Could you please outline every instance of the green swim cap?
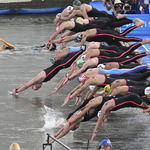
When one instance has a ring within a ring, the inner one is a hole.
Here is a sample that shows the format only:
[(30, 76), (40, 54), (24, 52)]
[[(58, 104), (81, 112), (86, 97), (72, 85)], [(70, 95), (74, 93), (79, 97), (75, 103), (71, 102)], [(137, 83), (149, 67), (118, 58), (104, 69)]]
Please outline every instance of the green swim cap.
[(80, 6), (81, 4), (82, 3), (78, 0), (75, 0), (73, 3), (73, 7), (75, 5), (76, 6)]
[(78, 67), (81, 66), (84, 62), (84, 60), (82, 59), (78, 59), (76, 62), (76, 64)]

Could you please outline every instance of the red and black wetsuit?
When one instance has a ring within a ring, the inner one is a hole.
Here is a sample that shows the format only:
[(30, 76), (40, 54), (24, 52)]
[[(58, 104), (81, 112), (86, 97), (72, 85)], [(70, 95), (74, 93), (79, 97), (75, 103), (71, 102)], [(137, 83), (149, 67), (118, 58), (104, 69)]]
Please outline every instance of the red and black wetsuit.
[(41, 82), (46, 82), (53, 78), (60, 70), (66, 68), (70, 67), (74, 60), (76, 60), (77, 57), (82, 54), (83, 51), (82, 50), (77, 52), (72, 56), (73, 55), (64, 58), (64, 59), (57, 60), (52, 66), (43, 70), (43, 72), (44, 70), (46, 74), (46, 78)]
[(129, 93), (131, 94), (128, 94), (122, 97), (118, 98), (113, 98), (114, 102), (115, 100), (115, 104), (114, 108), (111, 109), (111, 111), (115, 111), (122, 108), (129, 107), (133, 107), (146, 108), (142, 106), (141, 107), (142, 102), (144, 102), (148, 104), (149, 106), (150, 102), (150, 99), (149, 99), (145, 97), (141, 97), (137, 94), (133, 93)]
[(96, 33), (93, 37), (87, 39), (87, 41), (91, 42), (94, 41), (101, 42), (105, 42), (109, 45), (114, 45), (121, 46), (120, 42), (119, 41), (129, 42), (130, 41), (141, 42), (142, 40), (142, 39), (134, 37), (125, 37), (126, 35), (134, 29), (136, 28), (136, 26), (132, 26), (134, 27), (131, 27), (127, 29), (122, 33), (121, 34), (118, 32), (114, 30), (104, 30), (96, 28), (97, 32)]

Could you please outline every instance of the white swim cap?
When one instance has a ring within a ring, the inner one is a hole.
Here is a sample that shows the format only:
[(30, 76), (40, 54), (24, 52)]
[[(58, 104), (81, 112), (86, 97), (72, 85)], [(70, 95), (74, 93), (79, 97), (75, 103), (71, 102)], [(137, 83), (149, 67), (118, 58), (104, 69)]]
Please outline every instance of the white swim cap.
[(59, 17), (61, 17), (61, 13), (58, 13), (56, 16), (56, 18)]
[(66, 11), (70, 13), (73, 9), (73, 7), (71, 6), (68, 6), (66, 9), (68, 10)]
[(101, 109), (97, 114), (98, 118), (99, 118), (101, 114)]
[(145, 88), (145, 94), (150, 94), (150, 87), (146, 87), (148, 88)]
[(81, 55), (81, 59), (85, 60), (86, 56), (87, 55), (83, 55), (82, 57)]
[(96, 87), (93, 85), (91, 85), (89, 86), (90, 90), (92, 90)]
[(105, 65), (101, 64), (100, 63), (97, 67), (97, 68), (102, 69), (106, 68), (105, 67)]

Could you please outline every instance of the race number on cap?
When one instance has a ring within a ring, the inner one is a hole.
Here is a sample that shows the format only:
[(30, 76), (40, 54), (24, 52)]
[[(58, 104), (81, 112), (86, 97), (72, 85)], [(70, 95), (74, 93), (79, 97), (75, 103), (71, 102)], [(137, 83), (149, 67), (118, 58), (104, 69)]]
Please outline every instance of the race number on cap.
[(36, 84), (32, 86), (33, 91), (34, 90), (38, 90), (39, 89), (37, 85)]
[(87, 79), (87, 75), (85, 74), (81, 74), (78, 78), (79, 82), (83, 82)]
[(71, 12), (73, 9), (73, 7), (72, 6), (68, 6), (67, 8), (67, 12)]
[(145, 88), (145, 94), (150, 94), (150, 87), (146, 87), (148, 88)]

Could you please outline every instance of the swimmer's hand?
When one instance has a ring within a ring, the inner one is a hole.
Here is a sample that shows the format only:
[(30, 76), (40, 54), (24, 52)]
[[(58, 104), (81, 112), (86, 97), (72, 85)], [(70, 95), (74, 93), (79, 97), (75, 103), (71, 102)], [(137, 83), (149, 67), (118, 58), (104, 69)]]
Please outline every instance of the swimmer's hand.
[(48, 41), (45, 46), (46, 49), (48, 49), (50, 42)]
[(58, 89), (56, 86), (49, 94), (50, 95), (54, 94)]
[(17, 89), (16, 87), (11, 93), (9, 90), (9, 94), (13, 95), (17, 95), (18, 94)]
[(76, 101), (74, 105), (76, 106), (80, 103), (82, 99), (81, 100), (81, 96), (76, 96)]
[(91, 141), (93, 141), (93, 140), (96, 136), (96, 132), (93, 131), (93, 134), (91, 138)]
[(67, 104), (70, 100), (68, 96), (67, 97), (64, 102), (61, 106), (63, 106)]
[(49, 142), (50, 144), (54, 142), (54, 140), (52, 138)]

